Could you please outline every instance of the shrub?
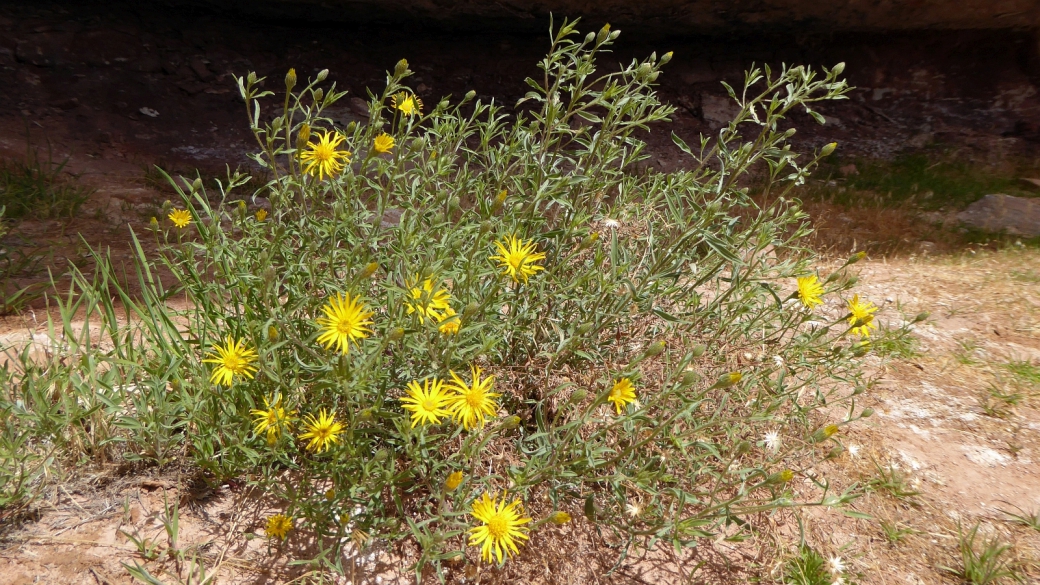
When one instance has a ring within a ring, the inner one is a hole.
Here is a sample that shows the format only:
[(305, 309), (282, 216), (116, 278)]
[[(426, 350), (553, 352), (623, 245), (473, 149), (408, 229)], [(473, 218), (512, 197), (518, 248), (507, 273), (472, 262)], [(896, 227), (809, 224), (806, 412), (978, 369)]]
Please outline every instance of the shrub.
[[(563, 523), (578, 514), (632, 544), (690, 544), (741, 518), (797, 505), (838, 505), (853, 496), (828, 493), (813, 503), (796, 498), (789, 482), (834, 447), (838, 425), (826, 425), (820, 407), (844, 408), (843, 425), (860, 417), (854, 399), (865, 387), (858, 360), (867, 350), (873, 307), (856, 299), (854, 314), (829, 321), (813, 310), (814, 297), (833, 298), (852, 286), (844, 268), (818, 281), (804, 239), (811, 227), (786, 190), (803, 180), (832, 145), (803, 162), (785, 142), (794, 132), (779, 127), (786, 113), (847, 92), (838, 66), (821, 77), (803, 67), (748, 72), (742, 92), (729, 91), (742, 109), (733, 122), (695, 149), (674, 138), (693, 161), (693, 170), (665, 174), (632, 170), (648, 156), (638, 135), (674, 112), (652, 90), (669, 52), (599, 75), (595, 63), (619, 35), (607, 27), (583, 37), (567, 22), (559, 29), (517, 116), (468, 94), (460, 101), (424, 105), (405, 83), (411, 72), (406, 61), (398, 63), (381, 94), (371, 94), (369, 121), (336, 128), (323, 112), (345, 94), (325, 85), (326, 71), (304, 84), (290, 70), (284, 96), (274, 96), (253, 73), (238, 80), (260, 150), (251, 157), (272, 179), (257, 193), (238, 193), (248, 177), (236, 173), (209, 191), (201, 180), (172, 181), (181, 198), (150, 225), (159, 256), (140, 252), (133, 299), (105, 261), (91, 277), (78, 273), (54, 335), (64, 341), (48, 362), (13, 374), (7, 401), (42, 386), (75, 397), (63, 412), (69, 425), (38, 425), (35, 440), (79, 445), (84, 455), (167, 463), (184, 452), (211, 481), (244, 476), (286, 506), (267, 526), (275, 540), (305, 533), (327, 551), (345, 541), (410, 539), (422, 548), (415, 571), (480, 546), (484, 560), (503, 562), (546, 522)], [(769, 177), (769, 205), (758, 207), (739, 181), (755, 168)], [(70, 323), (77, 309), (92, 324), (94, 336)], [(279, 99), (285, 113), (271, 116), (261, 108), (268, 98)]]

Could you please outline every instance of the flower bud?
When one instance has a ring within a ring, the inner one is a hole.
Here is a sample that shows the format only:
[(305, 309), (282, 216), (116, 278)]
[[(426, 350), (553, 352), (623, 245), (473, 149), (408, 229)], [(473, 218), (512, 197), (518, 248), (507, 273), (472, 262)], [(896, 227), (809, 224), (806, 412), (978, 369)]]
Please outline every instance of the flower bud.
[(769, 475), (764, 482), (767, 485), (775, 485), (790, 482), (794, 476), (793, 470), (787, 469), (783, 470), (783, 471)]
[(619, 37), (620, 33), (621, 35), (621, 30), (616, 30), (611, 32), (608, 36), (608, 40), (612, 41)]
[(197, 177), (193, 182), (191, 188), (193, 192), (201, 190), (203, 186), (203, 182), (202, 182), (201, 178)]
[(257, 221), (262, 223), (267, 219), (268, 213), (266, 209), (261, 208), (256, 212), (255, 217)]
[(438, 103), (437, 109), (442, 110), (442, 111), (447, 109), (450, 105), (450, 103), (448, 99), (444, 99)]
[(296, 145), (297, 149), (301, 149), (305, 148), (308, 143), (311, 131), (310, 125), (305, 123), (300, 126), (298, 132)]
[(583, 510), (585, 515), (587, 519), (594, 522), (596, 518), (596, 508), (593, 494), (589, 494), (586, 498), (584, 503)]
[(859, 251), (850, 256), (845, 265), (851, 265), (856, 263), (862, 260), (866, 257), (866, 251)]
[(405, 332), (403, 328), (397, 327), (390, 331), (387, 337), (390, 342), (396, 342), (401, 340), (404, 336)]
[(706, 350), (706, 346), (703, 344), (695, 344), (691, 349), (691, 356), (694, 358), (698, 358), (704, 354)]
[(747, 441), (741, 441), (737, 446), (735, 450), (735, 455), (739, 456), (743, 455), (751, 451), (751, 444)]
[(797, 128), (793, 127), (785, 131), (784, 136), (785, 138), (789, 138), (793, 136), (797, 133)]
[(247, 210), (247, 206), (245, 201), (240, 199), (237, 206), (237, 210), (240, 214), (244, 215)]
[(859, 395), (865, 392), (866, 388), (862, 385), (857, 385), (853, 390), (852, 396), (853, 395), (854, 396)]
[(521, 420), (519, 416), (514, 415), (506, 418), (503, 422), (501, 428), (504, 430), (510, 430), (518, 428), (520, 424)]
[(382, 449), (378, 449), (374, 455), (374, 460), (378, 462), (384, 461), (389, 457), (389, 453), (386, 449), (380, 448)]
[(493, 224), (489, 221), (485, 221), (481, 223), (480, 234), (483, 235), (487, 233), (492, 230)]
[(596, 41), (598, 45), (606, 41), (610, 32), (610, 24), (606, 23), (599, 31), (596, 36)]
[(365, 408), (359, 412), (358, 418), (362, 421), (369, 422), (373, 420), (374, 414), (371, 408)]
[(462, 471), (456, 471), (448, 475), (444, 483), (444, 490), (449, 492), (457, 489), (462, 482), (464, 476), (463, 475)]
[(661, 65), (667, 64), (672, 58), (673, 57), (673, 53), (674, 52), (670, 51), (662, 55), (661, 59), (659, 63)]
[(850, 287), (855, 285), (858, 281), (858, 276), (854, 275), (848, 277), (845, 282), (845, 285)]
[(158, 221), (156, 217), (152, 216), (149, 221), (149, 225), (154, 229), (154, 228), (158, 228)]
[(599, 236), (599, 232), (593, 232), (581, 240), (579, 247), (580, 251), (588, 248), (594, 244), (598, 240)]
[(663, 340), (659, 340), (649, 345), (646, 349), (644, 353), (644, 357), (655, 357), (659, 355), (664, 351), (666, 344)]
[(652, 83), (653, 82), (659, 77), (660, 73), (660, 71), (654, 71), (649, 75), (648, 80), (648, 81)]
[(854, 357), (862, 357), (868, 353), (870, 349), (870, 344), (869, 340), (865, 340), (857, 343), (853, 346), (852, 351)]
[(827, 157), (833, 153), (837, 146), (837, 142), (833, 142), (827, 144), (821, 149), (820, 154), (821, 157)]
[(643, 80), (648, 78), (651, 74), (653, 72), (652, 67), (649, 63), (643, 63), (636, 69), (636, 75), (637, 79)]
[(314, 102), (316, 103), (321, 102), (324, 96), (324, 90), (321, 88), (317, 88), (313, 93)]
[(590, 43), (594, 41), (596, 37), (596, 33), (594, 32), (590, 32), (586, 35), (585, 40), (585, 44)]
[(588, 392), (584, 389), (579, 389), (572, 393), (570, 398), (571, 402), (579, 403), (585, 400), (588, 396)]
[(182, 384), (180, 380), (176, 378), (174, 378), (174, 379), (170, 381), (171, 388), (174, 392), (178, 392), (182, 389)]
[(324, 81), (327, 77), (329, 73), (329, 69), (322, 69), (317, 75), (315, 79), (316, 82), (320, 82)]
[(556, 525), (563, 525), (568, 523), (573, 519), (569, 513), (562, 511), (557, 511), (549, 516), (549, 521)]
[(837, 459), (844, 452), (844, 448), (840, 444), (836, 444), (827, 454), (824, 459)]
[(279, 334), (278, 330), (274, 325), (270, 325), (268, 329), (268, 337), (270, 341), (274, 342), (279, 338)]
[(359, 276), (360, 279), (365, 279), (371, 277), (378, 269), (380, 265), (376, 262), (369, 262), (363, 269), (360, 273)]
[(867, 418), (871, 417), (874, 413), (873, 409), (868, 407), (864, 409), (861, 413), (861, 417), (863, 418)]
[(297, 76), (296, 72), (294, 68), (290, 68), (287, 73), (285, 77), (285, 83), (287, 91), (291, 91), (297, 83)]
[(700, 380), (701, 376), (696, 372), (692, 371), (688, 371), (683, 374), (681, 381), (682, 386), (688, 386), (692, 385), (696, 383)]
[(408, 71), (408, 67), (409, 65), (406, 59), (401, 59), (396, 63), (394, 71), (394, 75), (398, 77), (405, 75)]
[(915, 316), (913, 323), (916, 323), (924, 321), (929, 318), (930, 314), (929, 312), (925, 311), (924, 311)]
[(493, 202), (491, 209), (491, 214), (497, 214), (502, 208), (506, 199), (508, 192), (506, 189), (504, 189), (498, 193)]
[(275, 271), (273, 267), (269, 265), (265, 267), (261, 274), (263, 281), (266, 286), (270, 287), (274, 282), (276, 276)]
[(336, 491), (334, 489), (330, 488), (325, 492), (324, 496), (327, 501), (331, 501), (335, 499), (336, 495)]
[(475, 90), (470, 90), (465, 94), (464, 99), (465, 101), (469, 101), (473, 100), (476, 96), (476, 94)]
[(742, 373), (738, 372), (731, 372), (720, 377), (714, 386), (714, 388), (725, 388), (730, 387), (738, 383), (742, 380)]
[(584, 323), (579, 325), (575, 332), (579, 335), (586, 335), (592, 331), (594, 327), (594, 323)]
[(823, 427), (814, 432), (811, 438), (812, 442), (820, 442), (828, 439), (838, 433), (839, 429), (838, 425), (830, 424)]
[(169, 200), (165, 200), (162, 205), (162, 214), (167, 215), (172, 212), (173, 206), (172, 202)]
[(832, 74), (836, 76), (841, 74), (844, 71), (845, 65), (846, 64), (843, 62), (837, 63), (831, 71)]
[(475, 316), (480, 309), (480, 305), (476, 301), (468, 303), (463, 311), (462, 316), (462, 320), (468, 320)]
[(449, 209), (456, 211), (460, 209), (460, 200), (458, 196), (452, 196), (448, 202)]

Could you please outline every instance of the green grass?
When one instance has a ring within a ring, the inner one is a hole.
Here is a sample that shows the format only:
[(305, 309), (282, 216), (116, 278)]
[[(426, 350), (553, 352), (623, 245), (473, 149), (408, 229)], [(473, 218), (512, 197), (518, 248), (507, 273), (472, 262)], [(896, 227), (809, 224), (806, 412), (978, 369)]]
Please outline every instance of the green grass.
[(904, 526), (897, 522), (888, 522), (881, 519), (880, 524), (883, 533), (888, 541), (893, 545), (897, 544), (909, 536), (922, 533), (920, 531)]
[(1040, 365), (1027, 360), (1016, 360), (1012, 359), (1003, 366), (1014, 379), (1019, 382), (1036, 388), (1040, 388)]
[[(829, 179), (841, 182), (846, 189), (833, 195), (836, 203), (851, 205), (861, 205), (865, 191), (874, 194), (876, 203), (886, 205), (910, 202), (925, 210), (960, 209), (987, 194), (998, 193), (1025, 196), (1034, 195), (1017, 180), (1019, 173), (1003, 173), (984, 166), (949, 160), (923, 153), (896, 156), (892, 161), (835, 158), (828, 161)], [(839, 168), (854, 163), (857, 173), (842, 178)]]
[(876, 354), (882, 357), (894, 357), (904, 359), (912, 359), (919, 356), (918, 348), (919, 342), (908, 329), (883, 327), (871, 338), (871, 347)]
[(58, 162), (54, 161), (53, 154), (48, 144), (46, 160), (40, 156), (39, 149), (30, 142), (24, 159), (0, 161), (0, 206), (6, 207), (6, 216), (11, 219), (19, 219), (24, 217), (47, 218), (73, 217), (81, 206), (94, 191), (77, 183), (76, 177), (64, 171), (69, 159)]
[(965, 582), (974, 585), (988, 585), (1009, 581), (1022, 582), (1022, 578), (1012, 559), (1008, 558), (1012, 548), (1010, 544), (1004, 543), (995, 537), (984, 540), (977, 544), (976, 542), (979, 525), (977, 524), (965, 533), (958, 524), (958, 538), (962, 564), (959, 568), (940, 567), (944, 570), (953, 574)]
[(830, 585), (831, 578), (825, 566), (827, 562), (822, 555), (810, 546), (804, 544), (799, 547), (798, 554), (792, 557), (785, 563), (783, 575), (783, 582), (788, 585)]

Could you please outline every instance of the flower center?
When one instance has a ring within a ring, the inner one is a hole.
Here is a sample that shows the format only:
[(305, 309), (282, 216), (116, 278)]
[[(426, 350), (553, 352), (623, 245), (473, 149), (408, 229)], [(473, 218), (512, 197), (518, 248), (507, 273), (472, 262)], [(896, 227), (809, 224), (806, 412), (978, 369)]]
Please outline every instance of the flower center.
[(422, 402), (421, 407), (428, 412), (432, 412), (438, 409), (438, 404), (434, 400), (427, 398)]
[(511, 265), (513, 269), (520, 269), (524, 261), (524, 257), (521, 255), (510, 255), (508, 259), (509, 264)]
[(487, 523), (488, 533), (495, 539), (502, 539), (508, 534), (508, 522), (501, 514), (497, 514), (489, 519)]
[(354, 327), (352, 321), (346, 319), (342, 319), (338, 321), (336, 326), (337, 332), (343, 335), (350, 335), (353, 331)]
[(224, 367), (229, 370), (235, 373), (240, 373), (242, 365), (241, 361), (237, 355), (232, 354), (225, 357), (224, 362)]
[(334, 150), (329, 146), (320, 144), (314, 147), (314, 152), (315, 158), (322, 162), (327, 162), (333, 159)]
[(484, 396), (483, 392), (478, 389), (474, 389), (466, 394), (466, 401), (469, 406), (474, 409), (479, 409), (482, 405), (484, 401)]

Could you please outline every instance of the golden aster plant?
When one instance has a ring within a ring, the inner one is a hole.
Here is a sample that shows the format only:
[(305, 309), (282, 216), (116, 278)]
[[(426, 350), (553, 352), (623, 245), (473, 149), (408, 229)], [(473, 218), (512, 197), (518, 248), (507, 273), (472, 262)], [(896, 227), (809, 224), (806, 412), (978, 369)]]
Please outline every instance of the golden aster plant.
[(544, 269), (544, 267), (536, 263), (545, 259), (545, 253), (536, 252), (536, 245), (531, 241), (525, 242), (514, 235), (505, 237), (501, 242), (496, 241), (495, 244), (500, 254), (490, 257), (490, 260), (498, 262), (502, 270), (502, 274), (510, 276), (517, 283), (527, 283), (529, 277)]
[(415, 314), (420, 323), (425, 323), (427, 319), (435, 321), (442, 321), (444, 317), (442, 312), (449, 308), (450, 294), (445, 288), (435, 288), (432, 279), (425, 279), (421, 285), (417, 284), (420, 279), (417, 275), (409, 284), (409, 297), (405, 304), (409, 315)]
[(800, 301), (807, 309), (812, 310), (817, 306), (823, 304), (822, 297), (825, 290), (815, 274), (804, 277), (797, 277), (797, 294)]
[(391, 106), (405, 116), (411, 117), (417, 115), (422, 116), (423, 102), (416, 96), (407, 92), (402, 91), (392, 96), (391, 101)]
[(307, 148), (300, 152), (299, 157), (305, 173), (322, 180), (326, 177), (335, 177), (343, 171), (345, 164), (350, 162), (351, 152), (339, 149), (345, 140), (345, 136), (337, 132), (325, 130), (316, 142), (307, 143)]
[(608, 395), (607, 400), (614, 404), (617, 414), (621, 414), (625, 406), (636, 401), (636, 395), (633, 384), (629, 378), (622, 378), (613, 385)]
[(501, 499), (491, 498), (487, 492), (473, 502), (471, 516), (481, 524), (469, 530), (469, 544), (481, 548), (481, 557), (486, 563), (496, 561), (501, 564), (506, 558), (518, 554), (518, 543), (528, 540), (528, 529), (525, 525), (531, 522), (531, 518), (525, 515), (522, 504), (518, 499), (507, 504), (504, 494)]
[(453, 417), (457, 421), (467, 430), (484, 426), (487, 417), (493, 416), (497, 413), (498, 405), (496, 401), (500, 394), (492, 392), (494, 381), (494, 376), (489, 376), (481, 380), (482, 369), (475, 365), (471, 367), (471, 382), (467, 383), (458, 376), (454, 371), (449, 372), (453, 380), (449, 387), (454, 391), (449, 407)]
[(257, 369), (253, 364), (257, 359), (257, 353), (252, 349), (246, 346), (244, 342), (228, 335), (224, 345), (215, 344), (211, 353), (202, 362), (216, 364), (209, 379), (212, 383), (229, 387), (231, 386), (236, 376), (252, 379)]
[(850, 313), (848, 320), (850, 327), (850, 333), (857, 334), (862, 338), (866, 338), (870, 336), (871, 329), (876, 329), (877, 325), (874, 322), (874, 313), (879, 309), (871, 302), (865, 300), (861, 301), (857, 293), (852, 299), (848, 301), (848, 309)]
[(192, 223), (192, 217), (190, 212), (185, 209), (175, 209), (169, 213), (168, 218), (177, 228), (181, 229), (185, 228)]
[(322, 332), (316, 340), (327, 349), (334, 348), (342, 354), (348, 353), (351, 345), (359, 346), (360, 341), (368, 337), (372, 332), (370, 326), (374, 323), (371, 319), (374, 313), (365, 306), (357, 296), (352, 297), (349, 293), (345, 295), (339, 293), (334, 297), (330, 298), (322, 308), (325, 317), (318, 318), (316, 321)]
[(278, 396), (272, 403), (264, 396), (264, 409), (253, 409), (249, 412), (254, 418), (254, 431), (257, 435), (266, 434), (266, 440), (269, 445), (275, 444), (282, 434), (290, 431), (292, 418), (295, 412), (281, 407), (282, 398)]
[(413, 428), (418, 424), (439, 424), (441, 417), (447, 417), (451, 414), (447, 408), (452, 399), (443, 382), (434, 377), (425, 379), (421, 387), (418, 381), (409, 382), (406, 396), (400, 399), (403, 408), (411, 413), (411, 424)]
[(291, 517), (281, 514), (270, 515), (267, 521), (265, 532), (270, 539), (285, 540), (288, 534), (293, 528), (293, 521)]
[(373, 150), (378, 153), (385, 154), (391, 152), (395, 145), (395, 141), (394, 137), (386, 133), (383, 133), (373, 139)]
[(322, 408), (317, 417), (308, 414), (304, 420), (305, 432), (300, 435), (300, 439), (308, 442), (306, 446), (307, 450), (317, 453), (321, 453), (329, 449), (333, 445), (339, 442), (339, 436), (343, 430), (343, 425), (335, 420), (335, 411), (329, 412)]
[(450, 306), (445, 308), (443, 313), (439, 318), (439, 324), (438, 329), (442, 334), (449, 335), (454, 335), (459, 332), (461, 325), (461, 319)]

